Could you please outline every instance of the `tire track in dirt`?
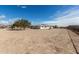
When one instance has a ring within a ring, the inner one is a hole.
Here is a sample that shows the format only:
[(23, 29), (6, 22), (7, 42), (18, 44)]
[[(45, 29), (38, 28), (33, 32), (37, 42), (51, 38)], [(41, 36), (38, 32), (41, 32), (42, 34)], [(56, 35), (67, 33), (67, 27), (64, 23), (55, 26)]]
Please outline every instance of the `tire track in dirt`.
[(59, 35), (55, 38), (55, 47), (57, 51), (57, 55), (59, 53), (75, 53), (75, 51), (72, 44), (70, 40), (69, 41), (70, 38), (68, 34), (66, 29), (59, 29), (61, 30)]
[[(73, 35), (70, 31), (71, 30), (67, 30), (69, 36), (73, 46), (75, 50), (76, 54), (79, 54), (79, 52), (76, 45), (74, 40), (76, 39), (72, 38), (72, 34)], [(74, 32), (74, 34), (75, 34), (75, 33)]]

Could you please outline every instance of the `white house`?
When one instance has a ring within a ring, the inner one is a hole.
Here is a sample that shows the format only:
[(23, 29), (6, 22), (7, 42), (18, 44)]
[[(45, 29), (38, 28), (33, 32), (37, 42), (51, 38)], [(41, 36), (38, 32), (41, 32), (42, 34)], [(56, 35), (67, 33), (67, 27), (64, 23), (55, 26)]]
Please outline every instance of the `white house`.
[(51, 26), (45, 24), (41, 24), (40, 27), (40, 29), (51, 29)]
[(29, 28), (34, 29), (53, 29), (53, 26), (50, 26), (46, 24), (43, 24), (39, 25), (33, 25)]

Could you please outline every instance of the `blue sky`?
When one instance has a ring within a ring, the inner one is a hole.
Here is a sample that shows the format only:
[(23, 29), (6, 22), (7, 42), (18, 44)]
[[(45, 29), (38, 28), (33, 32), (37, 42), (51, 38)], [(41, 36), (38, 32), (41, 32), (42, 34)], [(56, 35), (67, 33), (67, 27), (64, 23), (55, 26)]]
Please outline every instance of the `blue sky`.
[(65, 26), (73, 24), (74, 25), (79, 23), (79, 17), (78, 19), (79, 15), (79, 6), (67, 5), (0, 5), (0, 23), (3, 24), (8, 24), (17, 20), (17, 19), (24, 18), (30, 21), (31, 22), (33, 22), (31, 23), (35, 25), (36, 24), (47, 24), (54, 25), (58, 25), (63, 26), (61, 25)]

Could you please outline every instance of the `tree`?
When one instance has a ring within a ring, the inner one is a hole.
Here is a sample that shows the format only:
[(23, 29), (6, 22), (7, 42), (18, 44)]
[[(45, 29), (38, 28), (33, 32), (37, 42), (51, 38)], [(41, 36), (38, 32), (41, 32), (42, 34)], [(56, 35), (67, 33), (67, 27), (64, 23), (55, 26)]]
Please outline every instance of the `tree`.
[(58, 28), (57, 24), (56, 26), (55, 24), (54, 28)]
[(12, 29), (16, 28), (15, 27), (15, 24), (13, 24), (9, 27)]
[(25, 29), (26, 27), (30, 27), (31, 24), (32, 23), (25, 19), (20, 19), (16, 21), (11, 25), (12, 30), (13, 29), (16, 27), (21, 29)]

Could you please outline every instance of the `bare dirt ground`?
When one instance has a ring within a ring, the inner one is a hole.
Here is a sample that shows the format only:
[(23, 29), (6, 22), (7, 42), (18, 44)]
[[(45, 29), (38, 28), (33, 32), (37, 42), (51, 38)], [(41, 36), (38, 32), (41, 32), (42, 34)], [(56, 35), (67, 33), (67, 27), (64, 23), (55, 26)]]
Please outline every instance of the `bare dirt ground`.
[[(31, 53), (34, 54), (38, 53), (36, 54), (44, 53), (51, 54), (49, 53), (54, 54), (54, 53), (57, 54), (64, 54), (62, 53), (69, 54), (73, 54), (79, 52), (79, 43), (78, 45), (79, 41), (79, 36), (75, 34), (76, 33), (69, 31), (71, 30), (63, 29), (55, 29), (47, 30), (33, 29), (27, 29), (24, 31), (11, 31), (7, 30), (3, 29), (5, 30), (0, 29), (0, 53), (12, 53), (16, 54), (16, 53), (20, 54), (18, 53), (23, 54), (27, 54)], [(73, 43), (72, 41), (73, 39)], [(75, 48), (74, 46), (75, 44)]]

